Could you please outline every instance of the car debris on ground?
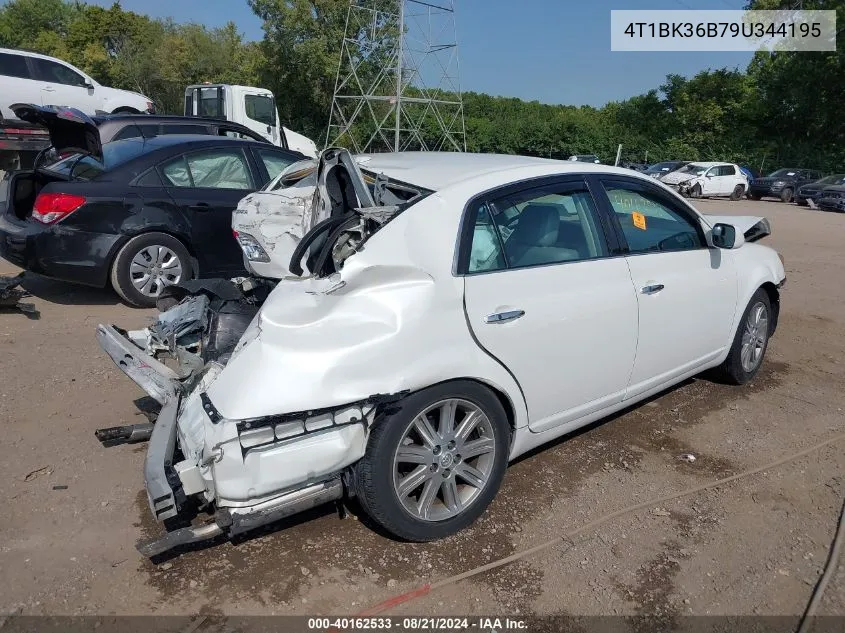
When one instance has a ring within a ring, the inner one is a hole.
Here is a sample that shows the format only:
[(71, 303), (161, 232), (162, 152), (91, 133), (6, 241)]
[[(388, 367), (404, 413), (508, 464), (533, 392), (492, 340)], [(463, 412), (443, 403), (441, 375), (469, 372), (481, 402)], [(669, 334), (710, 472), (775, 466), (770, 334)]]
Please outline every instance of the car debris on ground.
[(20, 273), (12, 277), (0, 276), (0, 308), (7, 309), (7, 308), (16, 309), (24, 313), (31, 318), (37, 319), (40, 315), (34, 304), (26, 302), (20, 300), (32, 295), (26, 290), (18, 287), (25, 278), (25, 273)]

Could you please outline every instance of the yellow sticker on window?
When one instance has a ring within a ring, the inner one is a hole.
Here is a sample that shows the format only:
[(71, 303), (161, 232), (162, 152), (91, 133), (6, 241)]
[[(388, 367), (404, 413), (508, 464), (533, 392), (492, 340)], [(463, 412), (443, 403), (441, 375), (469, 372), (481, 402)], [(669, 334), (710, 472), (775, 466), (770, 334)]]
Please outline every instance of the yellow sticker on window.
[(646, 225), (646, 220), (645, 216), (641, 213), (635, 211), (632, 214), (633, 225), (637, 228), (641, 230), (646, 230), (647, 226)]

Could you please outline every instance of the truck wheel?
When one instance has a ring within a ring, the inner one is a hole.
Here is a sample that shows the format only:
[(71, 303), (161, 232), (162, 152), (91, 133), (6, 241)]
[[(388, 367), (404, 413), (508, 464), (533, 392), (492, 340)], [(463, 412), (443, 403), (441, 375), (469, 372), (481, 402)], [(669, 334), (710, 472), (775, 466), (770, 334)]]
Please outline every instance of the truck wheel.
[(138, 307), (154, 307), (158, 296), (165, 287), (191, 278), (193, 273), (190, 256), (184, 245), (176, 238), (165, 233), (151, 232), (135, 236), (120, 249), (113, 263), (111, 271), (111, 285), (119, 296), (128, 304)]
[(400, 402), (398, 410), (375, 422), (370, 435), (365, 455), (356, 465), (354, 487), (362, 507), (372, 519), (395, 536), (409, 541), (424, 542), (446, 537), (468, 526), (482, 514), (499, 489), (507, 465), (511, 430), (501, 403), (489, 389), (472, 381), (458, 380), (433, 386), (412, 394)]
[(740, 200), (743, 196), (745, 190), (744, 186), (740, 184), (741, 185), (736, 185), (730, 197), (730, 200), (735, 201)]
[(791, 202), (793, 198), (793, 189), (788, 187), (783, 189), (780, 195), (781, 202), (787, 203)]

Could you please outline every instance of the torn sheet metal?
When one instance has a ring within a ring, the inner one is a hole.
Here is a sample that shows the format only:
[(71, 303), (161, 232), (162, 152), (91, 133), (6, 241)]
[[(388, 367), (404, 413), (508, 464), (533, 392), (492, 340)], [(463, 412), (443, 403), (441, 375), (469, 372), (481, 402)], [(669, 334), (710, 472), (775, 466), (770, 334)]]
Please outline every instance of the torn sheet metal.
[(24, 272), (12, 277), (0, 277), (0, 308), (11, 308), (16, 309), (26, 314), (32, 318), (38, 318), (39, 314), (34, 304), (30, 303), (22, 302), (21, 299), (32, 295), (24, 289), (18, 287), (25, 277)]
[[(199, 341), (208, 324), (209, 297), (203, 294), (188, 297), (167, 311), (161, 313), (156, 321), (149, 329), (152, 344), (164, 346), (174, 351), (177, 345), (192, 344)], [(184, 340), (190, 336), (191, 341)]]
[[(300, 162), (285, 171), (263, 190), (246, 196), (233, 213), (232, 228), (237, 234), (254, 238), (266, 256), (265, 261), (246, 259), (247, 266), (256, 275), (273, 279), (280, 279), (291, 274), (290, 259), (300, 241), (315, 225), (329, 217), (342, 214), (354, 209), (374, 209), (378, 207), (357, 164), (346, 149), (331, 148), (323, 152), (316, 169), (305, 169)], [(301, 174), (302, 178), (291, 184), (292, 177)]]

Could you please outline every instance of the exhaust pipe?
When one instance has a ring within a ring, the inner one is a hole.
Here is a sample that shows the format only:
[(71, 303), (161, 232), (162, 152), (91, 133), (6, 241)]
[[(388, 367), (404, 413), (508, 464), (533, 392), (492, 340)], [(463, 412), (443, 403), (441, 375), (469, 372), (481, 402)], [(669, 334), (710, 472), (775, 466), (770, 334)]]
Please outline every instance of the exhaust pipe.
[(341, 498), (343, 494), (343, 486), (339, 477), (332, 480), (312, 485), (249, 508), (240, 508), (224, 509), (217, 512), (214, 522), (198, 526), (185, 527), (168, 533), (162, 537), (138, 543), (136, 549), (145, 556), (152, 557), (162, 554), (178, 546), (209, 540), (226, 533), (229, 537), (240, 534)]
[(96, 438), (105, 446), (109, 447), (125, 443), (134, 443), (150, 440), (154, 426), (152, 423), (140, 424), (105, 428), (96, 430), (95, 433)]

